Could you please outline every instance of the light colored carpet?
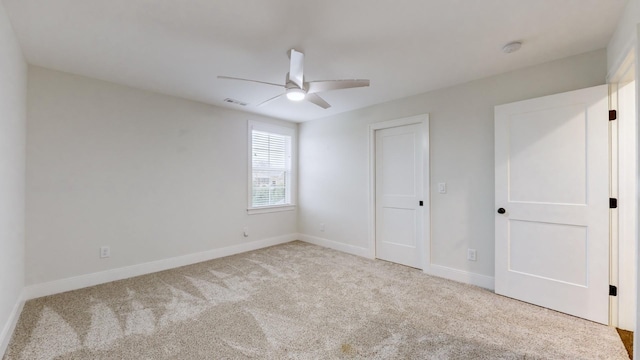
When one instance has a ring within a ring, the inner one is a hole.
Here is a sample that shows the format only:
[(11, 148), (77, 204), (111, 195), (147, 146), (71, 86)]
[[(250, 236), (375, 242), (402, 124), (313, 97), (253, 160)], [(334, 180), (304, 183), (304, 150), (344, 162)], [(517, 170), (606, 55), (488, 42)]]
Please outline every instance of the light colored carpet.
[(502, 297), (482, 289), (426, 275), (420, 271), (387, 262), (370, 260), (299, 242), (278, 246), (162, 272), (29, 301), (26, 305), (4, 359), (239, 359), (254, 358), (277, 359), (331, 359), (335, 358), (374, 359), (626, 359), (626, 353), (615, 329)]

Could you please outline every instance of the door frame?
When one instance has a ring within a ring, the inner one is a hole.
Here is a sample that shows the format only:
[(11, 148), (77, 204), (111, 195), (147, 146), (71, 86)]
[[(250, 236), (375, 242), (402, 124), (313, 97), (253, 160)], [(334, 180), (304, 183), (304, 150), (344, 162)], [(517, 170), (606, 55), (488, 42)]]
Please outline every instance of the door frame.
[[(610, 325), (637, 332), (638, 326), (637, 322), (638, 310), (635, 305), (639, 292), (637, 275), (638, 264), (637, 253), (639, 246), (637, 242), (638, 232), (638, 205), (637, 201), (638, 167), (638, 121), (638, 65), (635, 46), (627, 51), (622, 61), (608, 75), (607, 82), (609, 86), (609, 109), (618, 111), (617, 120), (610, 122), (611, 167), (610, 171), (611, 181), (610, 196), (618, 199), (618, 208), (610, 214), (610, 284), (618, 286), (618, 296), (610, 297)], [(635, 89), (635, 118), (630, 118), (620, 111), (620, 102), (630, 100), (618, 97), (618, 88), (627, 80), (630, 73), (634, 73)], [(631, 174), (626, 166), (631, 162), (636, 164), (635, 174)], [(635, 329), (630, 329), (629, 318), (634, 320)], [(635, 195), (631, 189), (636, 189)], [(636, 289), (632, 293), (629, 289)]]
[(429, 145), (429, 113), (419, 115), (373, 123), (368, 126), (369, 150), (369, 248), (370, 250), (369, 257), (375, 259), (376, 257), (376, 131), (401, 126), (419, 124), (421, 125), (421, 138), (423, 158), (423, 172), (422, 176), (423, 180), (423, 193), (422, 200), (425, 204), (423, 211), (423, 232), (422, 241), (418, 243), (418, 248), (421, 249), (421, 257), (422, 271), (429, 272), (431, 263), (430, 258), (431, 251), (430, 246), (430, 212), (430, 190)]

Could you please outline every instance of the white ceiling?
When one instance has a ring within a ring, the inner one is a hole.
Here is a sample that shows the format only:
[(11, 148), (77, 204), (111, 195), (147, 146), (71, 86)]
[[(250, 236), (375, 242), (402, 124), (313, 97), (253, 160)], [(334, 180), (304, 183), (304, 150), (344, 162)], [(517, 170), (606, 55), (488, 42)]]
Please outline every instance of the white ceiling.
[[(32, 64), (222, 106), (294, 121), (305, 121), (339, 113), (605, 47), (627, 0), (234, 0), (3, 0), (28, 62)], [(326, 111), (309, 103), (291, 103), (285, 97), (260, 108), (254, 105), (279, 93), (279, 89), (271, 86), (216, 79), (217, 74), (283, 83), (288, 67), (287, 51), (291, 47), (305, 53), (305, 80), (364, 78), (371, 79), (371, 87), (334, 91), (321, 94), (333, 106)], [(524, 42), (521, 51), (508, 55), (501, 52), (502, 45), (514, 40)], [(227, 97), (250, 103), (247, 107), (225, 104), (222, 100)]]

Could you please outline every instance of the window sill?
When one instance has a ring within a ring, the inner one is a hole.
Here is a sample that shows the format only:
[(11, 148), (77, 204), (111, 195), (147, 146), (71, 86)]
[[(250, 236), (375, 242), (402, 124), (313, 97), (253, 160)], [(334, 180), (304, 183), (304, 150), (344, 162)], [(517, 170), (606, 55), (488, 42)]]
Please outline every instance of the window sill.
[(296, 205), (284, 205), (282, 206), (273, 206), (257, 208), (250, 208), (246, 210), (249, 215), (267, 213), (277, 212), (292, 211), (296, 209)]

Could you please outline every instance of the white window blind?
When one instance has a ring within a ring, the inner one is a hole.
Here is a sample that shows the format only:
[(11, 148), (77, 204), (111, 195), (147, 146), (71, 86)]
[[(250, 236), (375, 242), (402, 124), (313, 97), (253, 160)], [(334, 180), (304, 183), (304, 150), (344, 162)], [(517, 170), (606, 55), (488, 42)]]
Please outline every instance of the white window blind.
[(256, 208), (271, 206), (287, 205), (291, 204), (291, 136), (263, 131), (253, 129), (251, 135), (251, 163), (252, 171), (251, 180), (252, 184), (251, 207)]

